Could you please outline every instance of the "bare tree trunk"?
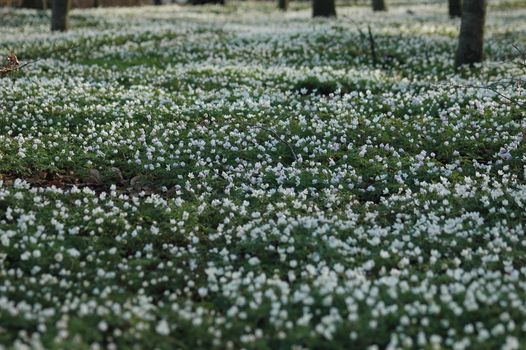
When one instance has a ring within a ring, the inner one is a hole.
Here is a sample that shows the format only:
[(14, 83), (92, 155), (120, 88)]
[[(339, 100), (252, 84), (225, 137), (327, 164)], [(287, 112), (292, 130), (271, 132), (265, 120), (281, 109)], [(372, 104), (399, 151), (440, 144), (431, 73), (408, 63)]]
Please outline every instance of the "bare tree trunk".
[(23, 8), (38, 9), (44, 9), (45, 4), (45, 0), (23, 0), (21, 4), (22, 9)]
[(289, 0), (279, 0), (278, 2), (278, 6), (280, 10), (285, 11), (287, 11), (289, 6)]
[(193, 5), (197, 5), (212, 4), (216, 4), (225, 5), (225, 0), (190, 0), (190, 3)]
[(461, 26), (459, 38), (459, 42), (455, 60), (455, 66), (458, 67), (464, 64), (468, 64), (472, 65), (477, 62), (482, 62), (483, 58), (483, 42), (485, 19), (486, 14), (487, 0), (464, 0), (463, 5)]
[(387, 8), (384, 0), (372, 0), (372, 3), (373, 11), (387, 11)]
[(154, 0), (154, 5), (162, 5), (162, 0)]
[(450, 17), (452, 18), (461, 17), (462, 15), (462, 0), (448, 0), (449, 14)]
[(336, 17), (335, 0), (313, 0), (313, 4), (312, 2), (313, 8), (313, 17)]
[(70, 0), (52, 0), (52, 7), (51, 30), (54, 31), (66, 31), (68, 28), (68, 14), (70, 6)]

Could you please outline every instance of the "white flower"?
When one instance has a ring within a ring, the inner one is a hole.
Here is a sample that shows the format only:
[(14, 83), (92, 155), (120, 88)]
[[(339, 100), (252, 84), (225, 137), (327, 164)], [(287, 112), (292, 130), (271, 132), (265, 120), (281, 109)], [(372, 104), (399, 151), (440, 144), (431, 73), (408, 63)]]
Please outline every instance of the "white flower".
[(158, 322), (155, 329), (158, 334), (166, 336), (166, 335), (170, 334), (170, 327), (168, 323), (165, 319), (163, 319), (159, 322)]
[(69, 255), (74, 258), (78, 257), (80, 256), (80, 252), (76, 249), (75, 248), (71, 248), (67, 250), (68, 255)]
[(106, 321), (103, 320), (98, 323), (98, 329), (102, 331), (103, 332), (107, 331), (108, 329), (108, 325)]
[(248, 262), (251, 266), (259, 265), (260, 261), (257, 257), (251, 257)]

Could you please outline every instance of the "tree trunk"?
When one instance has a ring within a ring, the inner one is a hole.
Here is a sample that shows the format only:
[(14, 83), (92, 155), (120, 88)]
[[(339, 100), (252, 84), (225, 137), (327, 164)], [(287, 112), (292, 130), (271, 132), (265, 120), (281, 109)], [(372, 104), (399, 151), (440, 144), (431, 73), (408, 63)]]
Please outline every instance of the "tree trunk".
[(313, 12), (313, 17), (336, 17), (335, 0), (313, 0), (312, 6)]
[(459, 17), (460, 18), (462, 14), (462, 0), (448, 0), (449, 14), (450, 17), (453, 18)]
[(38, 9), (44, 9), (45, 7), (45, 0), (23, 0), (21, 3), (21, 7), (23, 8)]
[(68, 14), (70, 6), (70, 0), (52, 0), (52, 7), (51, 30), (54, 31), (66, 31), (68, 27)]
[(384, 0), (372, 0), (372, 3), (373, 11), (387, 11), (387, 8)]
[(278, 3), (279, 9), (283, 11), (287, 11), (289, 6), (289, 0), (279, 0)]
[(154, 5), (162, 5), (162, 0), (154, 0)]
[(464, 0), (462, 10), (462, 18), (459, 38), (459, 42), (455, 60), (455, 66), (458, 67), (464, 64), (468, 64), (472, 65), (483, 60), (483, 43), (484, 29), (487, 1), (485, 0)]
[(216, 4), (225, 5), (225, 0), (192, 0), (189, 2), (193, 5), (197, 5), (212, 4)]

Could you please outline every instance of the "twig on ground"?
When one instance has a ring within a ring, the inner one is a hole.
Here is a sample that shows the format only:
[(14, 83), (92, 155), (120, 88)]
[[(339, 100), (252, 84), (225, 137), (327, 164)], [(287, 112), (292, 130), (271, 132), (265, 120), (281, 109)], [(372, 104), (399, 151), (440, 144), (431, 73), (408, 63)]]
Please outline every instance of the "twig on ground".
[(265, 131), (270, 134), (277, 140), (281, 142), (287, 146), (288, 147), (296, 162), (298, 161), (298, 158), (293, 148), (290, 143), (280, 136), (275, 130), (265, 127), (259, 125), (251, 124), (240, 121), (236, 121), (236, 123), (239, 123), (249, 127), (255, 127)]
[(519, 48), (517, 45), (513, 44), (512, 47), (516, 50), (517, 50), (520, 55), (522, 56), (523, 62), (518, 62), (517, 65), (519, 65), (521, 67), (526, 69), (526, 50)]
[[(20, 64), (16, 55), (10, 49), (10, 54), (6, 57), (7, 63), (1, 66), (0, 67), (0, 77), (3, 77), (10, 73), (21, 70), (23, 68), (29, 65), (40, 61), (45, 58), (39, 58)], [(47, 53), (48, 56), (54, 53), (62, 51), (68, 51), (79, 46), (81, 44), (76, 44), (68, 47), (58, 48)]]
[(363, 45), (364, 40), (368, 40), (369, 44), (370, 53), (373, 61), (373, 65), (376, 66), (378, 62), (378, 58), (376, 50), (376, 43), (373, 36), (370, 25), (368, 25), (368, 35), (365, 34), (360, 27), (359, 24), (349, 17), (345, 16), (344, 17), (355, 26), (360, 36)]
[[(494, 93), (503, 99), (507, 101), (507, 103), (516, 106), (520, 108), (526, 108), (526, 102), (522, 102), (499, 91), (499, 87), (508, 87), (512, 86), (517, 89), (521, 90), (519, 89), (526, 87), (526, 79), (523, 78), (523, 74), (517, 76), (513, 76), (510, 78), (505, 78), (489, 82), (485, 85), (456, 85), (452, 87), (457, 88), (469, 88), (486, 90), (490, 91)], [(516, 62), (519, 68), (524, 69), (526, 74), (526, 50), (521, 49), (517, 45), (513, 44), (512, 47), (521, 55), (525, 62)]]
[(373, 62), (373, 65), (376, 66), (377, 64), (376, 46), (375, 42), (371, 29), (370, 25), (368, 25), (368, 35), (370, 47), (371, 54)]
[(494, 87), (490, 85), (485, 86), (483, 85), (454, 85), (453, 87), (458, 89), (461, 88), (469, 88), (487, 90), (494, 92), (496, 94), (506, 100), (510, 103), (517, 106), (521, 107), (525, 107), (526, 105), (526, 104), (525, 104), (514, 99), (508, 96), (507, 96), (499, 91)]

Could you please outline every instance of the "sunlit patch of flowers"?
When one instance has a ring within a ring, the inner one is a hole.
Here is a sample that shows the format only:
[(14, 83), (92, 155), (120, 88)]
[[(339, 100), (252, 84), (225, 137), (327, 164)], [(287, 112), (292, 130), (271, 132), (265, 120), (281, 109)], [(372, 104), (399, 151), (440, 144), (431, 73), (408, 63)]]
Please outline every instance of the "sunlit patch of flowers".
[[(101, 9), (72, 12), (72, 32), (47, 35), (47, 19), (25, 10), (10, 11), (0, 43), (11, 47), (21, 61), (42, 58), (21, 71), (0, 79), (0, 185), (0, 347), (31, 348), (203, 348), (494, 349), (520, 349), (526, 341), (526, 239), (525, 235), (526, 155), (523, 89), (503, 84), (495, 91), (479, 88), (488, 82), (524, 76), (514, 45), (526, 30), (526, 10), (505, 11), (502, 0), (489, 9), (486, 63), (474, 71), (453, 71), (452, 62), (459, 22), (448, 18), (444, 4), (394, 5), (387, 14), (372, 16), (366, 7), (341, 7), (337, 21), (313, 20), (301, 5), (286, 14), (276, 12), (266, 4), (195, 8), (171, 6), (134, 9)], [(363, 31), (371, 23), (378, 56), (375, 64)]]

